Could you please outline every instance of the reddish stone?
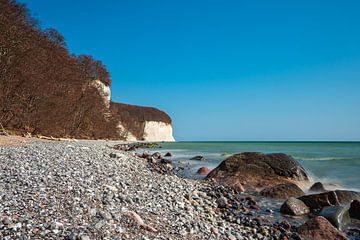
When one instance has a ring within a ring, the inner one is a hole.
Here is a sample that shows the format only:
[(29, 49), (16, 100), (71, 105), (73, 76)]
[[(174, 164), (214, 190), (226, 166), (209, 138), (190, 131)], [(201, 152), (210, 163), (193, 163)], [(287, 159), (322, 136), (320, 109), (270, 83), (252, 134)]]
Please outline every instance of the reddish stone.
[(156, 159), (160, 159), (161, 157), (161, 153), (160, 152), (156, 152), (152, 154), (152, 157)]
[(298, 234), (305, 239), (327, 240), (345, 240), (347, 239), (344, 234), (338, 231), (326, 218), (319, 216), (308, 221), (302, 225), (298, 228)]
[(261, 191), (260, 194), (261, 195), (265, 197), (277, 199), (287, 199), (290, 197), (300, 197), (304, 195), (305, 194), (296, 184), (290, 183), (284, 183), (286, 184), (281, 184), (271, 187), (266, 188)]
[(211, 170), (207, 167), (202, 167), (198, 169), (197, 173), (201, 175), (207, 175), (210, 171)]
[(272, 187), (281, 184), (308, 181), (307, 173), (304, 170), (295, 159), (285, 154), (266, 154), (250, 152), (246, 152), (244, 153), (236, 154), (223, 161), (220, 165), (210, 172), (206, 178), (215, 180), (221, 184), (230, 187), (240, 183), (245, 190), (261, 190), (267, 187)]

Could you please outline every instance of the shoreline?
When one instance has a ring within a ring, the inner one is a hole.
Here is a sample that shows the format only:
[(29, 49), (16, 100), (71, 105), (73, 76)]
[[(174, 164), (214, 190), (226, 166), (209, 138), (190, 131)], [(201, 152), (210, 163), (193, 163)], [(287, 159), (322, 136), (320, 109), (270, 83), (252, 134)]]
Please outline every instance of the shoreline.
[[(9, 239), (21, 237), (25, 239), (79, 239), (83, 240), (96, 239), (255, 239), (299, 239), (295, 229), (301, 224), (280, 215), (269, 206), (272, 200), (259, 198), (249, 193), (241, 193), (233, 189), (218, 185), (211, 181), (190, 179), (178, 177), (172, 170), (177, 166), (170, 167), (166, 164), (156, 162), (153, 166), (147, 159), (136, 156), (135, 152), (117, 150), (111, 147), (117, 144), (134, 144), (133, 142), (85, 140), (73, 141), (43, 141), (29, 141), (26, 145), (0, 147), (0, 188), (2, 192), (2, 205), (0, 209), (0, 237)], [(226, 206), (221, 206), (219, 199), (226, 198)]]
[[(0, 147), (2, 164), (0, 188), (4, 191), (2, 201), (0, 234), (1, 238), (10, 238), (22, 236), (32, 239), (50, 238), (91, 239), (118, 237), (125, 239), (196, 239), (239, 239), (243, 236), (253, 236), (253, 239), (265, 239), (268, 235), (280, 236), (281, 232), (270, 226), (260, 226), (252, 215), (246, 199), (241, 203), (249, 214), (242, 220), (255, 226), (246, 226), (224, 220), (221, 216), (222, 212), (217, 207), (216, 198), (211, 194), (219, 194), (227, 189), (220, 187), (214, 190), (208, 182), (181, 178), (171, 174), (160, 174), (155, 171), (151, 171), (146, 160), (133, 156), (133, 153), (115, 150), (108, 147), (108, 142), (91, 141), (63, 142), (48, 141), (38, 142), (34, 141), (24, 146), (10, 147)], [(145, 224), (155, 229), (155, 231), (146, 230), (127, 217), (129, 211), (139, 215)]]

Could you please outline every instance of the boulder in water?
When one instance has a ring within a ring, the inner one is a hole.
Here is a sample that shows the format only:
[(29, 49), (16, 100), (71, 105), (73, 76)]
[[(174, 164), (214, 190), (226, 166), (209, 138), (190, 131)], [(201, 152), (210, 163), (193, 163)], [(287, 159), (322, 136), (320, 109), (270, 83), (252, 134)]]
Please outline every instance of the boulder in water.
[(317, 182), (315, 183), (310, 187), (309, 191), (312, 192), (324, 192), (326, 191), (322, 183), (321, 182)]
[(195, 156), (191, 158), (190, 159), (190, 160), (203, 161), (206, 159), (202, 156)]
[(151, 155), (151, 156), (156, 159), (161, 159), (161, 153), (160, 152), (156, 152)]
[(346, 190), (335, 190), (335, 192), (339, 200), (340, 204), (349, 204), (354, 200), (359, 200), (360, 202), (360, 193), (358, 192)]
[(354, 218), (360, 220), (360, 201), (358, 200), (353, 200), (350, 205), (349, 213), (351, 218)]
[(163, 156), (166, 157), (172, 157), (172, 154), (169, 152), (168, 152)]
[(334, 227), (331, 224), (326, 218), (319, 216), (308, 221), (299, 227), (297, 231), (302, 238), (306, 240), (314, 240), (312, 239), (321, 240), (345, 240), (347, 239), (345, 235), (340, 232)]
[(280, 209), (280, 212), (284, 214), (296, 216), (301, 215), (305, 215), (309, 213), (310, 211), (308, 207), (300, 200), (296, 198), (292, 197), (288, 198), (283, 204)]
[(275, 186), (266, 188), (261, 191), (260, 194), (261, 196), (277, 199), (286, 199), (290, 197), (299, 197), (304, 195), (305, 194), (296, 184), (290, 183), (283, 183), (285, 184), (280, 184)]
[(295, 159), (288, 155), (279, 153), (275, 154), (267, 154), (252, 152), (244, 152), (232, 156), (223, 161), (222, 163), (208, 174), (207, 178), (216, 180), (221, 184), (228, 186), (240, 184), (246, 189), (262, 189), (265, 187), (269, 187), (285, 183), (293, 183), (299, 181), (308, 181), (308, 175)]
[(350, 223), (350, 218), (348, 210), (345, 207), (341, 206), (327, 206), (329, 207), (324, 207), (319, 214), (319, 215), (324, 217), (335, 227), (340, 230), (344, 230), (346, 226)]
[(207, 167), (202, 167), (198, 169), (197, 173), (201, 175), (207, 175), (210, 171), (211, 170)]
[(338, 205), (340, 205), (337, 195), (335, 192), (336, 191), (332, 191), (328, 192), (316, 194), (306, 195), (298, 198), (302, 201), (311, 209), (321, 209), (324, 207)]

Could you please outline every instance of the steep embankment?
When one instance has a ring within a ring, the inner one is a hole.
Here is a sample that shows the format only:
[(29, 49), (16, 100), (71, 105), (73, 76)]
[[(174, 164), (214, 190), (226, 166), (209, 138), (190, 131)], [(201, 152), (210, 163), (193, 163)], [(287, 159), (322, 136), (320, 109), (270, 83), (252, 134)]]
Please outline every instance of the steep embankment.
[(123, 131), (125, 136), (129, 140), (161, 141), (174, 141), (172, 130), (171, 119), (166, 113), (155, 108), (149, 107), (142, 107), (131, 105), (111, 102), (111, 111), (113, 115), (118, 117), (119, 121), (118, 125), (119, 129)]
[[(171, 131), (171, 119), (164, 113), (156, 109), (133, 106), (129, 111), (124, 107), (114, 112), (110, 102), (110, 76), (105, 67), (101, 62), (86, 55), (76, 56), (68, 52), (64, 38), (54, 29), (43, 30), (38, 26), (37, 21), (30, 16), (26, 7), (11, 0), (0, 0), (0, 122), (8, 130), (14, 133), (25, 133), (38, 134), (59, 137), (127, 139), (128, 136), (132, 140), (172, 140)], [(159, 131), (164, 133), (162, 124), (167, 126), (166, 134), (157, 133), (157, 127), (146, 127), (149, 122), (157, 122), (159, 126)], [(142, 115), (138, 116), (139, 111)]]

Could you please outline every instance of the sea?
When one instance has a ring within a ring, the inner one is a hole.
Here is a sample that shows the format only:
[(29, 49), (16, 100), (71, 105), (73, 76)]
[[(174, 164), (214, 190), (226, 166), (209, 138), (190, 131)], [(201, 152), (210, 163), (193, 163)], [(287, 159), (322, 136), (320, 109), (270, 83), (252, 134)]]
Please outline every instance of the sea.
[[(219, 165), (222, 161), (233, 154), (244, 152), (281, 153), (285, 153), (290, 155), (294, 158), (306, 169), (310, 176), (312, 182), (320, 181), (330, 188), (338, 188), (360, 191), (360, 142), (333, 142), (329, 141), (323, 142), (303, 142), (293, 141), (287, 142), (281, 141), (277, 142), (273, 141), (269, 142), (257, 141), (200, 141), (193, 142), (189, 141), (170, 143), (161, 143), (161, 153), (171, 152), (174, 156), (171, 158), (173, 162), (187, 166), (191, 170), (183, 177), (198, 178), (204, 177), (196, 173), (199, 167), (207, 166), (212, 169)], [(190, 158), (198, 155), (205, 156), (205, 161), (190, 160)]]

